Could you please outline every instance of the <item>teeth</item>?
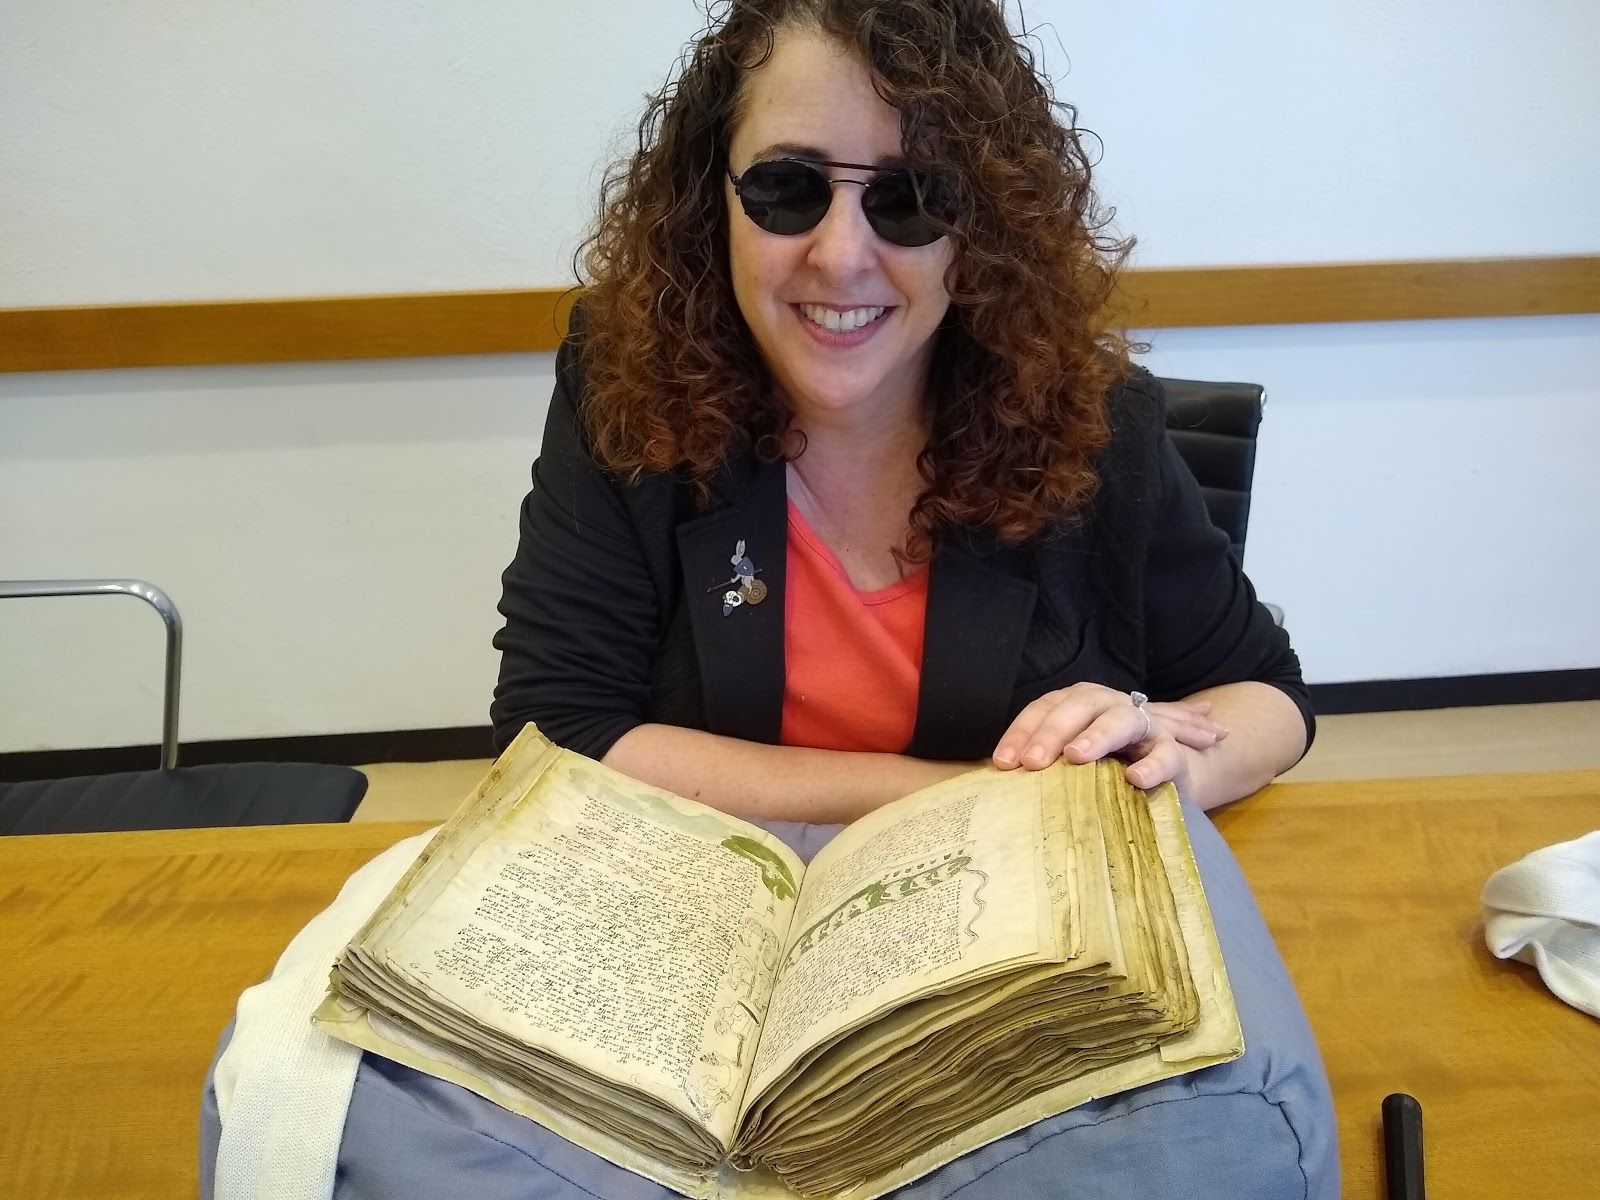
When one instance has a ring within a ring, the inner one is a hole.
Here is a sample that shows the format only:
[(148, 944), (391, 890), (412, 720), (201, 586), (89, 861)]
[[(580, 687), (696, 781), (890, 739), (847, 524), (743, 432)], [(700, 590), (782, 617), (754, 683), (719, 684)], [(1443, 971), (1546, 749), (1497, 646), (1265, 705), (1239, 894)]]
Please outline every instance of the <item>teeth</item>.
[(883, 307), (870, 307), (853, 309), (842, 313), (824, 307), (808, 305), (800, 305), (801, 310), (811, 322), (831, 331), (840, 332), (848, 332), (859, 328), (877, 319), (887, 310)]

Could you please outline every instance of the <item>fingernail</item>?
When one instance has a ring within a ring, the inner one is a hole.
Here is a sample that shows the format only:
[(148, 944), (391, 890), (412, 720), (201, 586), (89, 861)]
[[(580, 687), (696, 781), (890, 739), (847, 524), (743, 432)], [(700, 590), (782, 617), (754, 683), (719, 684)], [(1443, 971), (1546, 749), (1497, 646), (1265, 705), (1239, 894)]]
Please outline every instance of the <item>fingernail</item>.
[(1225, 728), (1220, 728), (1216, 736), (1217, 742), (1226, 739), (1229, 735), (1229, 730)]
[(1081, 755), (1089, 753), (1089, 743), (1080, 740), (1070, 744), (1068, 748), (1071, 752)]
[(1017, 751), (1012, 747), (1004, 747), (996, 751), (994, 758), (997, 763), (1008, 766), (1017, 764)]
[(1035, 765), (1044, 765), (1047, 756), (1043, 747), (1037, 746), (1030, 746), (1023, 756), (1027, 763)]

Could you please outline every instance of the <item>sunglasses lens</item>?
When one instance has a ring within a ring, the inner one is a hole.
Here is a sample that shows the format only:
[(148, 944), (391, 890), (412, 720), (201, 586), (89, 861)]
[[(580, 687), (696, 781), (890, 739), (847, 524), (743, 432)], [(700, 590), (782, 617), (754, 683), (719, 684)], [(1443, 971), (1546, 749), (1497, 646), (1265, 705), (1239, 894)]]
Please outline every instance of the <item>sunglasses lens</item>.
[(761, 229), (774, 234), (796, 234), (808, 231), (821, 221), (831, 202), (831, 190), (828, 180), (815, 168), (799, 162), (763, 162), (753, 166), (741, 177), (739, 191), (744, 210)]
[(928, 218), (934, 216), (947, 221), (952, 220), (952, 208), (939, 183), (920, 173), (898, 171), (881, 177), (867, 189), (863, 202), (869, 220), (876, 232), (887, 241), (905, 247), (926, 246), (944, 235)]
[[(808, 232), (822, 220), (834, 198), (831, 182), (818, 168), (801, 161), (781, 160), (753, 164), (739, 180), (739, 196), (745, 212), (761, 229), (773, 234), (790, 235)], [(879, 236), (898, 246), (917, 247), (929, 245), (944, 235), (928, 217), (954, 223), (954, 206), (945, 188), (936, 179), (918, 172), (898, 170), (880, 175), (863, 190), (862, 205), (872, 227)]]

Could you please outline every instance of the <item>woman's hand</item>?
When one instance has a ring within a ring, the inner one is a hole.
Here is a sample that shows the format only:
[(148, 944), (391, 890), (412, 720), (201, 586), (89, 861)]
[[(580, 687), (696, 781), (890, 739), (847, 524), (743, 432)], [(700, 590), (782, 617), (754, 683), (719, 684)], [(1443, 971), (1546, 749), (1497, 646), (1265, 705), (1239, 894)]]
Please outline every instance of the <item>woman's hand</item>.
[(1023, 709), (999, 741), (992, 760), (999, 768), (1043, 769), (1061, 758), (1080, 765), (1115, 753), (1129, 763), (1127, 777), (1133, 785), (1146, 790), (1171, 780), (1182, 795), (1189, 783), (1190, 750), (1206, 751), (1227, 737), (1227, 729), (1209, 720), (1209, 701), (1146, 703), (1143, 712), (1131, 702), (1130, 694), (1092, 683), (1077, 683), (1068, 688), (1046, 693)]

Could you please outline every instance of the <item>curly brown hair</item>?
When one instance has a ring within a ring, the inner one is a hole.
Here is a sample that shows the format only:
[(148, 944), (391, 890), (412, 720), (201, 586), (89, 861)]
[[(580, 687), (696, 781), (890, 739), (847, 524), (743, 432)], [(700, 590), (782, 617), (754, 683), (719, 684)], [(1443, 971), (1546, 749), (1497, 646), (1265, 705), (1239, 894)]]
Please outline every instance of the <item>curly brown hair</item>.
[(1020, 541), (1085, 508), (1098, 483), (1091, 462), (1110, 439), (1103, 397), (1130, 369), (1130, 342), (1113, 327), (1107, 304), (1132, 243), (1106, 236), (1073, 106), (1054, 101), (1024, 35), (1014, 37), (996, 0), (732, 0), (686, 52), (677, 78), (650, 99), (638, 128), (638, 151), (605, 174), (596, 224), (574, 258), (582, 263), (587, 425), (598, 460), (631, 479), (651, 470), (678, 471), (708, 500), (712, 475), (732, 454), (751, 448), (767, 460), (795, 454), (790, 421), (737, 307), (729, 266), (723, 189), (730, 133), (739, 119), (743, 79), (769, 56), (780, 29), (818, 29), (854, 49), (871, 67), (875, 91), (899, 111), (904, 154), (913, 166), (935, 172), (953, 189), (958, 217), (943, 229), (956, 250), (944, 282), (952, 303), (938, 332), (929, 384), (933, 431), (918, 463), (927, 485), (913, 508), (905, 558), (924, 561), (948, 528), (987, 528), (1006, 541)]

